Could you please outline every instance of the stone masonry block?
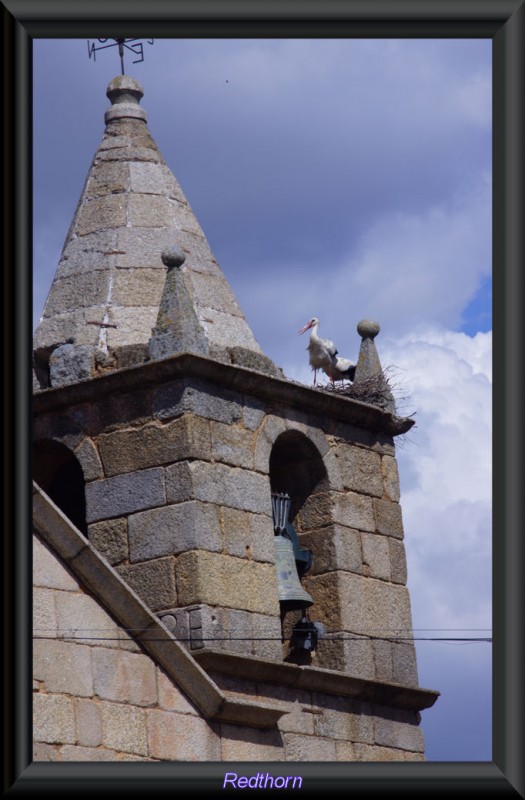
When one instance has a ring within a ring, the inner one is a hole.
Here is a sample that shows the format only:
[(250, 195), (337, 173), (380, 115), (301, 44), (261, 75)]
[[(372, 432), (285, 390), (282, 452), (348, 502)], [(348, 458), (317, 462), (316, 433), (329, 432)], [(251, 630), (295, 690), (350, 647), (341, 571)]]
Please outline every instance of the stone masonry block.
[(206, 646), (217, 646), (225, 650), (242, 654), (252, 654), (254, 633), (253, 618), (252, 613), (243, 610), (225, 609), (220, 609), (221, 631), (223, 641), (214, 643), (213, 640), (204, 641)]
[(75, 698), (76, 736), (78, 745), (96, 747), (102, 743), (102, 723), (100, 709), (100, 704), (89, 699)]
[(194, 550), (183, 554), (177, 559), (176, 572), (178, 596), (180, 605), (190, 605), (194, 603), (204, 603), (215, 606), (234, 608), (276, 616), (280, 614), (276, 573), (274, 565), (248, 561), (215, 553)]
[(102, 647), (93, 648), (92, 664), (93, 668), (93, 680), (95, 693), (100, 699), (128, 703), (137, 706), (153, 706), (157, 701), (156, 669), (152, 660), (144, 654), (139, 654)]
[(265, 658), (279, 660), (282, 658), (281, 623), (277, 616), (269, 616), (261, 614), (252, 614), (253, 636), (253, 655)]
[(202, 307), (202, 319), (206, 327), (206, 332), (210, 345), (216, 347), (230, 347), (233, 340), (237, 348), (245, 348), (260, 354), (261, 350), (254, 337), (245, 319), (241, 316), (237, 317), (230, 314), (226, 314), (214, 308)]
[(251, 469), (253, 465), (254, 438), (253, 433), (237, 425), (227, 425), (222, 423), (212, 422), (211, 426), (212, 448), (212, 456), (213, 460), (227, 464)]
[(378, 640), (373, 641), (373, 647), (376, 677), (378, 680), (391, 682), (394, 680), (393, 675), (392, 652), (392, 642), (378, 639)]
[(176, 639), (186, 646), (189, 646), (190, 635), (189, 618), (187, 610), (183, 608), (173, 608), (163, 612), (158, 615), (163, 624)]
[(273, 525), (272, 519), (269, 515), (255, 514), (249, 514), (249, 523), (251, 535), (251, 554), (254, 560), (275, 564), (275, 549)]
[(344, 489), (343, 479), (341, 475), (340, 462), (333, 451), (329, 450), (323, 457), (323, 461), (328, 480), (328, 486), (331, 491), (342, 492)]
[(180, 461), (166, 468), (166, 494), (168, 503), (178, 503), (193, 499), (194, 495), (193, 490), (193, 474), (190, 461)]
[(151, 398), (149, 389), (136, 389), (130, 392), (123, 391), (105, 398), (100, 402), (95, 404), (93, 410), (93, 428), (96, 433), (105, 432), (110, 430), (121, 429), (128, 423), (130, 427), (144, 424), (151, 416)]
[(314, 692), (312, 698), (313, 704), (322, 709), (322, 713), (315, 716), (314, 726), (315, 734), (327, 738), (357, 742), (374, 743), (374, 721), (371, 704), (364, 702), (356, 701), (349, 698), (318, 694)]
[(285, 760), (295, 762), (332, 761), (336, 761), (336, 745), (334, 740), (315, 736), (308, 736), (292, 733), (284, 733), (283, 737), (285, 746)]
[(34, 694), (33, 699), (33, 737), (36, 742), (55, 743), (63, 744), (75, 742), (75, 726), (73, 701), (69, 698), (62, 695), (44, 694)]
[(110, 275), (109, 270), (102, 270), (95, 272), (81, 273), (68, 277), (54, 279), (46, 307), (46, 316), (52, 316), (87, 306), (97, 306), (103, 304), (108, 296), (110, 281)]
[(355, 743), (353, 746), (355, 754), (355, 761), (378, 762), (395, 762), (408, 760), (409, 752), (393, 748), (381, 747), (374, 745)]
[[(261, 730), (228, 724), (221, 724), (221, 760), (231, 762), (258, 762), (262, 761), (271, 762), (284, 761), (284, 756), (281, 735), (277, 730)], [(248, 769), (249, 775), (256, 774), (256, 764), (255, 763)], [(281, 774), (283, 770), (279, 769), (277, 773)]]
[(415, 646), (410, 642), (392, 642), (392, 649), (393, 677), (394, 682), (410, 686), (418, 686), (418, 675)]
[(217, 276), (188, 271), (192, 286), (193, 292), (193, 296), (200, 306), (214, 308), (236, 316), (241, 316), (242, 313), (230, 287), (224, 277)]
[(303, 532), (320, 529), (328, 525), (333, 522), (333, 517), (334, 497), (338, 497), (330, 492), (319, 492), (309, 496), (300, 510), (297, 521), (299, 529)]
[(128, 207), (129, 223), (132, 227), (136, 225), (144, 227), (162, 228), (166, 226), (166, 221), (172, 218), (171, 210), (172, 206), (168, 198), (157, 195), (133, 193), (128, 196)]
[(221, 507), (221, 521), (223, 533), (224, 550), (228, 555), (251, 558), (256, 561), (275, 563), (275, 552), (273, 526), (268, 516), (246, 512), (238, 509)]
[(397, 631), (402, 631), (404, 636), (412, 628), (410, 602), (407, 589), (401, 586), (347, 572), (332, 572), (321, 575), (304, 576), (305, 589), (313, 596), (316, 618), (332, 630), (344, 630), (362, 635), (379, 635), (392, 636)]
[(258, 429), (265, 415), (265, 404), (261, 401), (255, 398), (246, 398), (242, 411), (242, 419), (244, 427), (255, 432)]
[(73, 231), (78, 236), (82, 236), (103, 229), (109, 229), (126, 226), (126, 198), (124, 194), (120, 193), (91, 199), (88, 203), (83, 204), (80, 214), (75, 218)]
[(387, 535), (402, 540), (404, 535), (403, 528), (401, 506), (397, 503), (386, 500), (374, 500), (374, 514), (376, 529), (379, 533)]
[(193, 703), (186, 697), (173, 680), (169, 678), (161, 669), (157, 667), (158, 704), (161, 709), (169, 711), (175, 711), (184, 714), (191, 714), (195, 716), (200, 715)]
[(186, 380), (178, 380), (160, 387), (155, 394), (153, 401), (153, 413), (156, 418), (167, 419), (189, 412), (201, 417), (233, 425), (242, 419), (242, 405), (240, 395), (229, 390), (220, 388), (206, 381), (198, 379)]
[(152, 611), (159, 611), (163, 609), (168, 609), (177, 605), (176, 596), (174, 568), (174, 562), (172, 558), (162, 558), (143, 563), (118, 567), (117, 571)]
[(106, 475), (111, 476), (190, 458), (209, 459), (211, 451), (209, 423), (205, 420), (189, 415), (163, 425), (157, 423), (149, 424), (137, 429), (129, 429), (100, 435), (98, 444)]
[(180, 553), (196, 548), (205, 550), (218, 551), (222, 550), (222, 541), (218, 508), (196, 501), (192, 501), (164, 507), (133, 515), (129, 519), (129, 532), (130, 562), (137, 562)]
[(363, 562), (360, 535), (358, 531), (338, 525), (333, 525), (324, 528), (299, 535), (301, 547), (313, 551), (313, 563), (308, 575), (314, 575), (337, 570), (343, 570), (363, 574)]
[(35, 535), (33, 537), (33, 583), (35, 587), (44, 587), (50, 589), (58, 589), (68, 591), (78, 591), (78, 585), (77, 581), (51, 551), (47, 545)]
[(118, 305), (126, 307), (159, 305), (162, 295), (162, 285), (158, 278), (158, 270), (143, 268), (120, 268), (114, 272), (112, 290), (112, 302)]
[(381, 461), (381, 467), (385, 497), (390, 500), (398, 503), (400, 499), (400, 493), (399, 476), (396, 458), (387, 455), (383, 455)]
[(381, 497), (383, 493), (383, 488), (381, 472), (381, 458), (379, 454), (367, 449), (339, 444), (335, 451), (340, 464), (340, 472), (344, 487), (363, 494)]
[(131, 191), (147, 194), (156, 194), (163, 193), (166, 189), (163, 165), (143, 162), (130, 162), (129, 167), (131, 186)]
[(221, 523), (223, 532), (224, 550), (228, 555), (244, 558), (248, 558), (252, 557), (252, 539), (249, 521), (250, 516), (248, 512), (226, 507), (221, 508)]
[(154, 229), (147, 227), (122, 228), (118, 230), (118, 244), (116, 258), (116, 266), (126, 268), (134, 267), (143, 268), (156, 268), (162, 277), (163, 284), (166, 268), (161, 259), (161, 253), (168, 246), (178, 241), (179, 232), (176, 228), (168, 224), (162, 229)]
[(114, 304), (111, 308), (111, 321), (116, 327), (106, 329), (107, 337), (107, 344), (110, 351), (118, 351), (124, 341), (127, 346), (136, 345), (144, 345), (144, 337), (149, 337), (151, 330), (155, 326), (158, 314), (158, 305), (149, 305), (136, 306), (132, 309), (128, 306)]
[(334, 522), (364, 531), (374, 532), (376, 527), (374, 516), (372, 503), (375, 502), (369, 497), (352, 492), (348, 492), (344, 494), (333, 493), (333, 518)]
[(96, 523), (92, 523), (88, 528), (88, 538), (91, 543), (111, 565), (116, 564), (128, 559), (128, 540), (127, 533), (128, 525), (126, 519), (111, 519)]
[(90, 439), (86, 438), (75, 451), (75, 455), (81, 466), (85, 480), (90, 481), (103, 478), (104, 476), (101, 462), (96, 447)]
[(383, 746), (416, 752), (424, 752), (423, 734), (419, 726), (419, 717), (418, 712), (402, 709), (398, 709), (379, 706), (373, 707), (375, 716), (374, 722), (375, 740), (376, 744)]
[(66, 639), (79, 640), (84, 644), (99, 646), (102, 644), (107, 647), (119, 647), (119, 642), (123, 634), (122, 630), (96, 601), (88, 595), (69, 592), (58, 592), (55, 599), (58, 632)]
[(92, 272), (100, 269), (114, 267), (116, 258), (111, 254), (116, 250), (117, 238), (117, 230), (105, 230), (83, 236), (68, 239), (65, 245), (57, 272), (57, 276), (64, 277), (74, 274)]
[(406, 585), (407, 581), (407, 567), (404, 543), (395, 539), (389, 538), (390, 557), (391, 569), (391, 578), (392, 582)]
[(52, 637), (56, 636), (57, 630), (57, 620), (55, 606), (55, 600), (56, 592), (52, 589), (36, 587), (33, 590), (33, 627), (34, 635), (40, 637)]
[(91, 666), (91, 648), (82, 644), (52, 640), (45, 640), (35, 639), (34, 644), (33, 673), (35, 679), (43, 681), (47, 692), (58, 694), (63, 693), (86, 697), (91, 697), (93, 693), (93, 682)]
[(163, 470), (159, 469), (147, 469), (120, 475), (103, 480), (90, 483), (86, 485), (86, 515), (88, 523), (132, 513), (141, 510), (163, 505), (165, 501), (164, 476)]
[(387, 538), (381, 535), (369, 533), (362, 533), (363, 573), (372, 577), (384, 580), (390, 580), (390, 553), (389, 542)]
[(127, 164), (115, 162), (104, 162), (97, 165), (93, 168), (87, 188), (87, 194), (91, 197), (114, 194), (126, 191), (129, 187), (129, 168)]
[(34, 742), (33, 745), (33, 761), (38, 762), (52, 762), (58, 760), (63, 753), (58, 751), (58, 746), (44, 743)]
[[(374, 680), (376, 676), (374, 660), (373, 642), (369, 638), (351, 636), (345, 631), (332, 631), (319, 639), (316, 653), (317, 665), (323, 668), (332, 669), (363, 679)], [(315, 605), (310, 614), (311, 619), (315, 619), (317, 615), (314, 611)]]
[(195, 716), (183, 715), (174, 712), (154, 709), (147, 712), (148, 741), (150, 755), (154, 758), (169, 761), (221, 761), (220, 744), (220, 738), (206, 721)]
[(92, 346), (79, 344), (77, 345), (66, 343), (55, 348), (49, 358), (49, 380), (52, 387), (61, 386), (92, 378), (94, 374), (94, 351)]
[[(266, 477), (245, 469), (235, 468), (221, 464), (210, 464), (200, 461), (195, 461), (188, 464), (188, 469), (192, 484), (192, 497), (205, 502), (263, 514), (271, 514), (271, 499), (270, 488)], [(166, 469), (166, 480), (168, 499), (174, 498), (180, 495), (177, 482), (173, 483), (173, 477), (177, 478), (181, 472), (170, 467)], [(189, 480), (189, 476), (185, 473), (184, 481)]]
[(146, 756), (148, 752), (146, 720), (146, 710), (130, 705), (118, 703), (105, 702), (101, 704), (102, 716), (103, 744), (107, 747), (122, 752), (131, 753)]

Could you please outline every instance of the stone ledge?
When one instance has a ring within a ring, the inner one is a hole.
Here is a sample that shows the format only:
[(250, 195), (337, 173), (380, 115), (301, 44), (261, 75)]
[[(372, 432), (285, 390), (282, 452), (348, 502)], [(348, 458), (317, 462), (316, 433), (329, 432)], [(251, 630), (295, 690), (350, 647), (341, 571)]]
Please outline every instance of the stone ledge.
[(291, 709), (284, 704), (251, 702), (227, 697), (193, 658), (120, 576), (75, 527), (37, 484), (33, 482), (33, 526), (40, 536), (67, 564), (72, 572), (123, 628), (135, 630), (133, 638), (139, 643), (156, 665), (160, 665), (181, 690), (190, 698), (205, 718), (259, 728), (274, 727), (281, 716)]
[(33, 397), (34, 413), (40, 414), (77, 404), (94, 401), (139, 387), (152, 385), (159, 386), (176, 378), (192, 376), (207, 379), (226, 388), (265, 399), (273, 404), (280, 403), (286, 406), (303, 409), (309, 413), (319, 413), (329, 418), (393, 436), (405, 433), (416, 423), (413, 419), (403, 418), (361, 401), (339, 396), (321, 389), (314, 389), (286, 379), (275, 378), (258, 371), (187, 353), (182, 354), (120, 370), (65, 386), (47, 389), (35, 393)]
[(415, 710), (421, 710), (431, 707), (440, 695), (438, 691), (408, 687), (388, 682), (375, 681), (353, 677), (336, 671), (265, 660), (257, 657), (232, 654), (211, 649), (207, 649), (194, 654), (195, 659), (204, 669), (256, 681), (266, 681), (305, 690), (319, 692), (387, 705), (393, 707)]

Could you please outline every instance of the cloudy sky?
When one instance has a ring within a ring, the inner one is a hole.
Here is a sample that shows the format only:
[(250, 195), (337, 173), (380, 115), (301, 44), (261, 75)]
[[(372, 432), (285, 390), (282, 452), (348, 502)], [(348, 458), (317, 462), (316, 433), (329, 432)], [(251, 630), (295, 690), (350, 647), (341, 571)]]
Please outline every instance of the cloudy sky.
[[(320, 334), (335, 340), (341, 354), (355, 360), (360, 346), (355, 324), (366, 316), (381, 322), (381, 332), (376, 341), (384, 367), (389, 368), (402, 414), (414, 414), (418, 424), (397, 445), (415, 637), (491, 638), (491, 41), (483, 40), (298, 40), (160, 40), (144, 45), (145, 62), (133, 65), (128, 57), (125, 70), (142, 82), (149, 129), (186, 195), (262, 349), (292, 378), (311, 384), (305, 339), (296, 332), (312, 315), (321, 319)], [(90, 61), (86, 40), (35, 40), (34, 49), (34, 320), (37, 324), (89, 166), (103, 134), (107, 83), (121, 71), (116, 49), (101, 51)], [(417, 641), (420, 685), (441, 691), (442, 697), (422, 715), (428, 759), (443, 761), (491, 761), (491, 644), (484, 642)]]

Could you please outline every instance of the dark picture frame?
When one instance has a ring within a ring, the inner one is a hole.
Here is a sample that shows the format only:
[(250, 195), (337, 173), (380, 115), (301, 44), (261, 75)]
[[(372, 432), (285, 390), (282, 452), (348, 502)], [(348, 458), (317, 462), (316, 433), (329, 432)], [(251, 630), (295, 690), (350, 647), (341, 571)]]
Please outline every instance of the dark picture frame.
[[(366, 793), (441, 796), (449, 792), (477, 796), (525, 796), (523, 716), (523, 567), (524, 531), (523, 472), (523, 314), (519, 303), (524, 295), (525, 219), (525, 0), (263, 0), (73, 0), (2, 0), (3, 42), (4, 213), (3, 332), (5, 384), (4, 423), (4, 634), (6, 639), (4, 693), (4, 791), (14, 796), (83, 793), (117, 789), (121, 793), (172, 795), (179, 791), (198, 791), (214, 796), (221, 790), (225, 772), (237, 766), (224, 762), (202, 763), (44, 763), (31, 761), (30, 453), (32, 216), (31, 212), (32, 38), (123, 36), (160, 37), (246, 37), (489, 38), (493, 46), (493, 141), (494, 427), (493, 626), (494, 630), (493, 685), (493, 761), (469, 763), (302, 763), (294, 766), (303, 779), (302, 793), (337, 792), (356, 797)], [(273, 765), (257, 762), (257, 771), (271, 771)]]

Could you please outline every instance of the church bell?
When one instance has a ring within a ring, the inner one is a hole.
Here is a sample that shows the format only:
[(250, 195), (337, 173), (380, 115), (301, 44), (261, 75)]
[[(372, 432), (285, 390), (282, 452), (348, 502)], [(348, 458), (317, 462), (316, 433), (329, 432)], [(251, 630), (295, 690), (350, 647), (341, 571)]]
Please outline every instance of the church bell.
[(309, 568), (311, 561), (311, 551), (300, 550), (297, 534), (287, 519), (291, 503), (289, 495), (272, 495), (272, 505), (275, 535), (274, 539), (276, 556), (276, 567), (278, 583), (279, 599), (283, 611), (299, 610), (313, 605), (313, 599), (303, 588), (300, 581), (298, 569), (298, 562), (301, 566), (302, 572)]

